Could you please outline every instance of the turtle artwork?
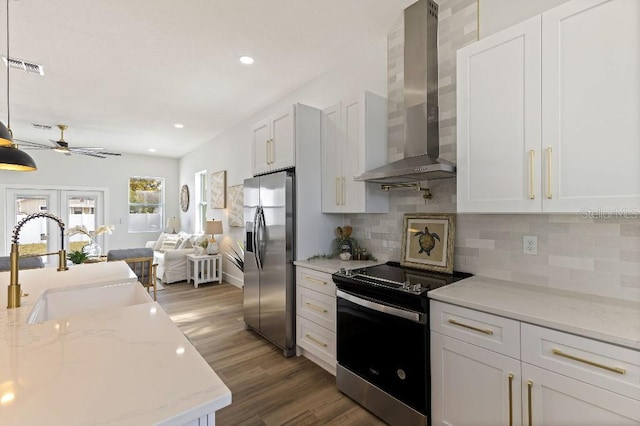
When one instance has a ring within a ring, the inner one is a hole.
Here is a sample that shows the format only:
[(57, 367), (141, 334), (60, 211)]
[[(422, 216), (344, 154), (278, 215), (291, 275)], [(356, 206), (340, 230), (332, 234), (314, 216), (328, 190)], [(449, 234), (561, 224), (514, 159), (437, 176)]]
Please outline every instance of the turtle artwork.
[(427, 256), (431, 256), (431, 251), (435, 246), (436, 242), (435, 240), (441, 241), (440, 237), (434, 232), (434, 233), (429, 232), (428, 226), (425, 226), (424, 232), (420, 231), (415, 233), (414, 236), (418, 238), (420, 249), (418, 253), (426, 252)]

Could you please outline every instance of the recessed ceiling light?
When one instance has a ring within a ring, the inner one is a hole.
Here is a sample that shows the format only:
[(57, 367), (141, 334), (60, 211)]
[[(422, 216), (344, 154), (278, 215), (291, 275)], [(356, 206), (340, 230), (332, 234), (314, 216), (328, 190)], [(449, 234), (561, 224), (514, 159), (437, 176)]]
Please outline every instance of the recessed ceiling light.
[(254, 58), (249, 56), (241, 56), (239, 59), (239, 61), (243, 64), (250, 65), (254, 63)]
[(174, 123), (174, 127), (180, 129), (184, 128), (184, 125), (180, 123), (176, 123), (175, 125)]
[(150, 148), (149, 151), (150, 152), (154, 153), (155, 151), (156, 153), (156, 149), (152, 148)]

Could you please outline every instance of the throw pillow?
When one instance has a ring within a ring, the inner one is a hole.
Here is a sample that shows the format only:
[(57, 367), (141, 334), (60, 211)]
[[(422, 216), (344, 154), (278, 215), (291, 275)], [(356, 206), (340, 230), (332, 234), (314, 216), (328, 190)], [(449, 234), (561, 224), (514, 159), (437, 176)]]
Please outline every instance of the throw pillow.
[(180, 244), (177, 248), (180, 249), (186, 249), (191, 248), (193, 247), (192, 242), (192, 236), (188, 235), (184, 235), (182, 240)]
[(164, 233), (161, 233), (154, 245), (153, 248), (154, 250), (159, 251), (167, 235), (171, 235), (172, 234), (167, 234), (163, 232)]
[(159, 250), (161, 252), (163, 252), (167, 250), (172, 250), (176, 248), (179, 244), (180, 242), (180, 236), (177, 234), (167, 234), (165, 237)]

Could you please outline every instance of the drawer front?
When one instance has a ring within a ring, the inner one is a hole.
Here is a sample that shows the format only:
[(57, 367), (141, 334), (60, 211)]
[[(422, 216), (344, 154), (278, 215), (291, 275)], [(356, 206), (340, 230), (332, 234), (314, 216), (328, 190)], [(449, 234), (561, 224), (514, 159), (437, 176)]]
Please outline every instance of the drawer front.
[(296, 266), (296, 283), (297, 285), (335, 297), (336, 291), (335, 285), (330, 274), (325, 273), (302, 267)]
[(336, 298), (304, 287), (298, 286), (297, 291), (297, 314), (317, 324), (334, 332), (336, 331)]
[(640, 401), (640, 352), (630, 349), (558, 331), (522, 323), (522, 361), (552, 371), (580, 380)]
[(432, 300), (430, 300), (430, 330), (497, 352), (518, 359), (520, 358), (520, 323), (517, 321), (486, 313)]
[(336, 333), (326, 329), (298, 315), (296, 323), (297, 335), (297, 345), (313, 354), (328, 364), (335, 367), (336, 361)]

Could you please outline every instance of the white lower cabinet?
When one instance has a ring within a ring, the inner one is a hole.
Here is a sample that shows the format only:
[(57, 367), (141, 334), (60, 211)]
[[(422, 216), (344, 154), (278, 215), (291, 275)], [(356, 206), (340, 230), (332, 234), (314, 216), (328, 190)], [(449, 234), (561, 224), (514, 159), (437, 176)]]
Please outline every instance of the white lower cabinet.
[(432, 425), (483, 425), (492, 426), (521, 424), (520, 385), (520, 361), (432, 331), (431, 339)]
[(297, 355), (302, 355), (314, 362), (332, 374), (336, 375), (336, 306), (335, 285), (330, 274), (302, 267), (296, 265), (296, 307), (297, 311), (296, 320), (296, 349)]
[[(431, 300), (431, 327), (432, 425), (462, 426), (467, 425), (550, 425), (640, 425), (640, 352), (579, 336)], [(510, 329), (510, 322), (520, 327), (520, 334), (504, 334), (504, 345), (492, 345), (489, 349), (479, 346), (502, 334), (498, 324)], [(511, 349), (516, 340), (521, 352), (516, 355)]]

